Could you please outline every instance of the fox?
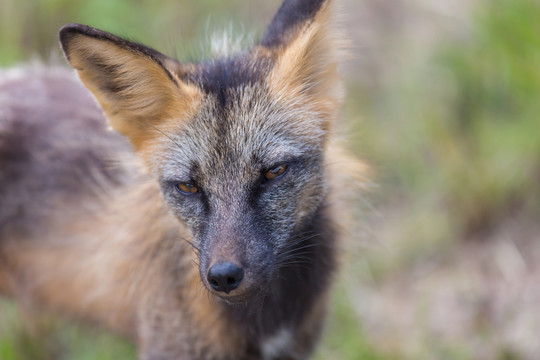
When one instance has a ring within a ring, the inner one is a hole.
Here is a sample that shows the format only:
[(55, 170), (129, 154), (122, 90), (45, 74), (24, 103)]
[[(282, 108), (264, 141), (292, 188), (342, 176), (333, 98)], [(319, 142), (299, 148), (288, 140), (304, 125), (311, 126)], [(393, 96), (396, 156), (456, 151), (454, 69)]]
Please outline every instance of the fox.
[(344, 172), (364, 174), (364, 166), (351, 160), (335, 139), (334, 129), (345, 94), (338, 68), (342, 56), (343, 38), (335, 22), (335, 0), (284, 0), (259, 41), (245, 51), (198, 62), (182, 63), (153, 49), (86, 25), (70, 24), (60, 28), (59, 41), (72, 71), (62, 66), (39, 66), (0, 73), (0, 294), (16, 299), (22, 307), (52, 312), (100, 325), (135, 342), (139, 360), (309, 360), (322, 334), (331, 288), (339, 263), (340, 220), (348, 213), (338, 200)]

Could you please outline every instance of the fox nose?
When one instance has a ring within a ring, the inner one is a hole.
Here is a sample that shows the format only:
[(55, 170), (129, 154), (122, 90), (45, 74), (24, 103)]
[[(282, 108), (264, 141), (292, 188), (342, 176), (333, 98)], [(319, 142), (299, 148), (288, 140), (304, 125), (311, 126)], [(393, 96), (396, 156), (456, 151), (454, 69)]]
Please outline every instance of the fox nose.
[(208, 282), (213, 289), (218, 292), (224, 292), (228, 294), (230, 292), (238, 287), (242, 281), (244, 276), (244, 272), (242, 268), (237, 267), (237, 266), (230, 262), (222, 262), (214, 265), (209, 269), (207, 277)]

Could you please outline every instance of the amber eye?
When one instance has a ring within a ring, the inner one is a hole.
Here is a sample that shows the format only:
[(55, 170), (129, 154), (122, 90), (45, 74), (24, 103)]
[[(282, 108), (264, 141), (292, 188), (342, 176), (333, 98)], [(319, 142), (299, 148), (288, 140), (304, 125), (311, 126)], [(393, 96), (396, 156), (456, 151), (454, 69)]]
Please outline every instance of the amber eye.
[(175, 185), (177, 186), (176, 187), (179, 192), (186, 195), (189, 195), (197, 193), (199, 191), (197, 187), (194, 185), (190, 183), (179, 183)]
[(265, 173), (265, 179), (267, 180), (271, 180), (276, 178), (284, 174), (288, 168), (288, 166), (284, 164), (283, 164), (273, 168)]

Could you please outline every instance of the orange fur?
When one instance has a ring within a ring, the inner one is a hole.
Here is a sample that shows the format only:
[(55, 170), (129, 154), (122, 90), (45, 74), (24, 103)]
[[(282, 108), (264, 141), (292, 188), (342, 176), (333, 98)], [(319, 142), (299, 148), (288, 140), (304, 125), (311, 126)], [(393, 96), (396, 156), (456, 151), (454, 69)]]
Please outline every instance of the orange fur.
[[(154, 60), (130, 50), (122, 48), (105, 40), (91, 38), (81, 35), (76, 35), (70, 42), (69, 61), (77, 71), (81, 80), (89, 90), (93, 93), (103, 109), (112, 128), (129, 138), (136, 150), (141, 150), (151, 139), (161, 135), (159, 131), (166, 132), (176, 127), (195, 113), (201, 96), (200, 91), (194, 86), (185, 84), (178, 79), (174, 72), (168, 72), (157, 64)], [(122, 88), (115, 96), (101, 90), (104, 84), (110, 81), (93, 68), (89, 60), (97, 56), (100, 58), (103, 66), (118, 67), (116, 71), (120, 76), (114, 80), (116, 84), (121, 84)]]
[(334, 118), (343, 98), (343, 92), (342, 83), (337, 70), (338, 64), (343, 56), (343, 50), (346, 44), (339, 32), (331, 27), (335, 16), (333, 12), (332, 3), (326, 2), (313, 20), (303, 24), (292, 31), (290, 43), (286, 46), (278, 49), (274, 55), (276, 59), (276, 65), (268, 78), (269, 86), (275, 94), (280, 94), (283, 98), (304, 99), (305, 105), (309, 106), (326, 120), (325, 130), (330, 130), (330, 120)]

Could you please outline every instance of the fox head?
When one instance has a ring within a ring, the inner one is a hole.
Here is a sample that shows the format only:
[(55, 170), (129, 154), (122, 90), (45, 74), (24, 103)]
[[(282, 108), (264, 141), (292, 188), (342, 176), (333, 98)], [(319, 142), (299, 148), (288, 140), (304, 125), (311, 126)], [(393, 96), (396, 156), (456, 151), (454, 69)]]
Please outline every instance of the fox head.
[(188, 225), (200, 254), (200, 272), (202, 281), (211, 292), (230, 301), (243, 300), (265, 288), (306, 237), (305, 229), (328, 193), (325, 168), (325, 148), (333, 120), (342, 96), (336, 69), (340, 39), (330, 30), (331, 0), (285, 0), (260, 41), (247, 52), (202, 63), (182, 64), (154, 50), (84, 25), (73, 24), (63, 27), (60, 32), (61, 44), (69, 62), (77, 71), (79, 77), (100, 103), (111, 127), (127, 137), (159, 183), (164, 197), (176, 216)]

